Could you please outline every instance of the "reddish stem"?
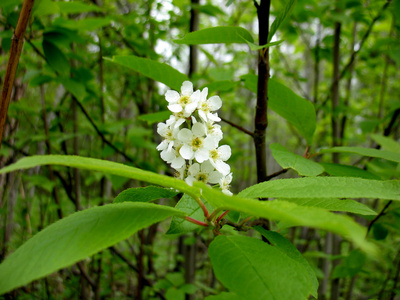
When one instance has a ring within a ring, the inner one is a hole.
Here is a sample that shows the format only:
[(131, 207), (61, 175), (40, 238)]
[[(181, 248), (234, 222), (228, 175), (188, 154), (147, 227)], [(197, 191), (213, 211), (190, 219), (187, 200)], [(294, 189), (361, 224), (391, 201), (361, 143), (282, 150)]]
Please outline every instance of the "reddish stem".
[(194, 219), (190, 217), (186, 216), (185, 219), (186, 220), (197, 225), (204, 226), (204, 227), (208, 227), (208, 224), (205, 223)]
[(219, 216), (216, 222), (219, 223), (224, 216), (230, 212), (228, 209), (227, 211), (226, 211)]

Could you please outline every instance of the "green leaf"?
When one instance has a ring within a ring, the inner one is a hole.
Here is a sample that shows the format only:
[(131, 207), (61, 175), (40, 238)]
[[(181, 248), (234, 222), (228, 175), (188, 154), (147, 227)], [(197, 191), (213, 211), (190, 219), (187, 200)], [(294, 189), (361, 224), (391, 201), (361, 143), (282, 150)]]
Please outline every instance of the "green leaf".
[(59, 165), (101, 172), (120, 176), (143, 181), (154, 184), (166, 187), (171, 187), (194, 196), (200, 197), (200, 192), (199, 188), (189, 186), (184, 181), (167, 176), (158, 174), (121, 164), (109, 161), (91, 158), (77, 156), (59, 155), (44, 155), (40, 156), (35, 156), (25, 157), (15, 163), (0, 170), (0, 174), (11, 172), (21, 169), (25, 169), (43, 165)]
[(147, 202), (158, 199), (163, 198), (171, 198), (177, 195), (179, 192), (171, 189), (167, 189), (155, 186), (146, 186), (148, 187), (131, 188), (123, 191), (114, 199), (114, 203), (119, 203), (128, 201), (129, 202)]
[(308, 178), (284, 179), (274, 180), (254, 185), (246, 189), (238, 194), (242, 197), (258, 198), (260, 197), (291, 198), (375, 198), (391, 200), (400, 200), (400, 181), (395, 180), (389, 181), (372, 180), (359, 178), (339, 177), (306, 177)]
[(374, 179), (378, 180), (381, 179), (377, 176), (365, 170), (352, 166), (338, 164), (330, 163), (320, 163), (324, 168), (326, 173), (327, 173), (332, 176), (354, 177), (358, 177), (368, 179)]
[(383, 147), (384, 149), (389, 151), (389, 150), (396, 153), (400, 153), (400, 143), (399, 143), (392, 139), (387, 137), (375, 134), (371, 134), (372, 139), (377, 143)]
[(209, 245), (209, 256), (215, 275), (221, 282), (224, 286), (235, 293), (239, 296), (249, 300), (270, 299), (278, 299), (282, 300), (287, 299), (307, 299), (311, 291), (311, 285), (309, 275), (306, 269), (302, 265), (274, 247), (257, 239), (243, 236), (219, 236)]
[[(312, 144), (313, 137), (316, 126), (316, 115), (314, 107), (312, 103), (296, 94), (290, 89), (272, 78), (269, 79), (268, 88), (269, 108), (271, 109), (286, 120), (295, 127), (306, 140), (309, 146)], [(257, 84), (258, 76), (249, 74), (241, 77), (247, 88), (257, 94)]]
[(359, 154), (359, 155), (384, 159), (400, 163), (400, 154), (398, 153), (381, 150), (369, 148), (359, 147), (332, 147), (334, 148), (323, 149), (319, 152), (322, 153), (333, 153), (331, 152), (340, 153), (346, 153)]
[(86, 90), (85, 85), (81, 82), (75, 80), (75, 79), (68, 77), (59, 77), (58, 79), (63, 86), (68, 91), (75, 97), (79, 100), (83, 100), (86, 95)]
[(316, 113), (313, 104), (309, 101), (297, 95), (290, 89), (271, 77), (268, 84), (268, 88), (269, 108), (270, 108), (294, 126), (307, 141), (308, 145), (312, 144), (314, 134), (316, 126)]
[[(366, 229), (358, 224), (348, 216), (336, 214), (321, 208), (300, 206), (290, 202), (278, 200), (270, 201), (260, 201), (243, 197), (242, 193), (239, 193), (240, 196), (228, 196), (215, 189), (212, 189), (203, 184), (195, 182), (194, 185), (202, 188), (202, 195), (213, 207), (225, 210), (232, 210), (256, 217), (261, 217), (277, 221), (283, 221), (295, 226), (306, 226), (330, 231), (340, 235), (353, 242), (367, 253), (374, 254), (378, 253), (376, 247), (365, 240), (366, 233)], [(297, 184), (297, 188), (300, 192), (303, 188)], [(320, 179), (319, 178), (311, 178), (299, 178), (302, 179)], [(276, 180), (268, 183), (270, 183), (281, 180)]]
[[(185, 193), (175, 207), (181, 211), (185, 212), (187, 216), (200, 221), (204, 221), (204, 214), (202, 210), (198, 204), (193, 198), (186, 194)], [(189, 222), (181, 218), (172, 218), (169, 230), (168, 229), (167, 234), (178, 234), (188, 232), (190, 232), (199, 228), (199, 225)], [(212, 210), (212, 208), (208, 203), (203, 201), (206, 206), (208, 210)]]
[(207, 87), (208, 89), (208, 93), (211, 94), (216, 92), (220, 92), (232, 90), (234, 88), (238, 85), (238, 82), (229, 80), (223, 80), (219, 81), (215, 81), (204, 85), (203, 86), (202, 88)]
[(107, 58), (106, 59), (115, 63), (122, 65), (140, 73), (150, 78), (160, 82), (166, 85), (175, 90), (179, 91), (181, 87), (183, 81), (188, 80), (187, 75), (181, 73), (175, 69), (168, 65), (163, 63), (158, 62), (145, 58), (129, 55), (131, 56), (115, 56), (111, 59)]
[(286, 199), (286, 201), (293, 202), (299, 205), (304, 206), (309, 206), (323, 208), (327, 210), (334, 211), (339, 211), (353, 213), (363, 215), (376, 215), (376, 212), (371, 209), (367, 206), (354, 200), (348, 199), (319, 199), (321, 198), (315, 199), (297, 199)]
[(15, 6), (19, 5), (22, 1), (23, 0), (2, 0), (0, 3), (0, 8), (4, 8), (4, 7), (13, 5)]
[(100, 28), (110, 25), (112, 18), (108, 17), (88, 17), (83, 19), (77, 20), (66, 20), (59, 24), (66, 28), (83, 31), (93, 31)]
[(54, 71), (64, 75), (69, 75), (70, 69), (70, 65), (68, 60), (61, 50), (55, 45), (53, 43), (49, 42), (45, 39), (44, 39), (42, 44), (45, 56), (47, 61), (51, 67)]
[(59, 8), (55, 2), (50, 0), (40, 0), (35, 2), (33, 9), (33, 13), (32, 11), (33, 16), (45, 16), (53, 14), (59, 14), (60, 12)]
[(266, 48), (277, 45), (281, 44), (283, 41), (284, 40), (275, 41), (277, 42), (268, 43), (264, 45), (258, 45), (254, 43), (250, 42), (246, 40), (246, 43), (249, 45), (250, 49), (254, 51)]
[(283, 146), (277, 143), (274, 143), (270, 145), (271, 152), (273, 156), (280, 166), (285, 169), (291, 168), (297, 171), (299, 175), (306, 176), (316, 176), (322, 173), (324, 169), (321, 165), (315, 162), (293, 153), (289, 151)]
[(59, 8), (61, 13), (70, 14), (74, 14), (88, 12), (99, 12), (103, 10), (99, 7), (95, 5), (89, 5), (82, 2), (56, 2)]
[(343, 259), (341, 263), (334, 269), (332, 275), (332, 279), (338, 278), (353, 277), (359, 273), (360, 272), (361, 272), (366, 259), (365, 254), (357, 250), (352, 250), (349, 255)]
[(139, 120), (146, 121), (148, 125), (152, 124), (166, 121), (172, 113), (169, 111), (163, 111), (159, 112), (141, 115), (138, 118)]
[(289, 257), (303, 266), (307, 272), (310, 279), (311, 287), (312, 285), (312, 290), (311, 295), (318, 299), (318, 281), (315, 273), (307, 261), (293, 244), (288, 241), (288, 240), (278, 233), (272, 231), (268, 231), (263, 228), (259, 226), (253, 227), (260, 233), (274, 246)]
[(183, 215), (178, 209), (146, 203), (122, 203), (96, 207), (75, 213), (52, 224), (34, 236), (4, 260), (0, 267), (0, 295), (35, 280), (50, 274), (59, 269), (63, 268), (94, 254), (118, 242), (127, 238), (139, 230), (172, 216)]
[(275, 19), (270, 28), (268, 38), (268, 42), (270, 42), (273, 37), (278, 29), (281, 25), (292, 13), (294, 7), (296, 3), (296, 0), (288, 0), (286, 3), (285, 7), (280, 11), (278, 15)]
[(221, 43), (225, 44), (236, 43), (246, 43), (246, 41), (254, 42), (253, 38), (249, 32), (246, 29), (239, 27), (223, 26), (219, 26), (196, 31), (188, 33), (181, 39), (174, 40), (175, 43), (180, 44), (194, 45), (203, 44), (210, 44)]
[(214, 295), (206, 297), (205, 300), (243, 300), (247, 298), (244, 298), (240, 297), (235, 294), (231, 292), (223, 292), (217, 295)]

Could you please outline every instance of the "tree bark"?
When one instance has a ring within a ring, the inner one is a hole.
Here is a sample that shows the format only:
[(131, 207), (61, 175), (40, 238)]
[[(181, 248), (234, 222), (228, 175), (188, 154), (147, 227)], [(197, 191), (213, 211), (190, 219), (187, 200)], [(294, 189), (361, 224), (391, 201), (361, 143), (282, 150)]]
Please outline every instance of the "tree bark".
[[(258, 75), (257, 96), (257, 100), (255, 116), (255, 128), (253, 137), (255, 146), (256, 154), (257, 176), (257, 182), (259, 183), (265, 181), (267, 177), (266, 141), (266, 132), (268, 124), (267, 110), (268, 108), (268, 81), (270, 76), (269, 71), (270, 67), (269, 62), (269, 48), (259, 50), (258, 59)], [(268, 42), (269, 28), (270, 0), (261, 0), (260, 4), (254, 2), (257, 9), (257, 12), (259, 24), (259, 44), (263, 45)]]
[(12, 41), (8, 63), (5, 76), (4, 83), (1, 94), (0, 103), (0, 150), (1, 148), (1, 143), (9, 104), (12, 90), (19, 60), (22, 50), (24, 40), (24, 36), (28, 23), (34, 3), (34, 0), (24, 0), (24, 1), (18, 21), (16, 29), (12, 38)]

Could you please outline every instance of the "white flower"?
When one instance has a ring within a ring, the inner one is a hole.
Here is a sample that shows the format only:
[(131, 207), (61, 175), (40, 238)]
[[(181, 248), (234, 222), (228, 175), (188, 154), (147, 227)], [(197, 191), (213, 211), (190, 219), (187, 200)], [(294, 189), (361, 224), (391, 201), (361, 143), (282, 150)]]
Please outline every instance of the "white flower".
[(205, 123), (207, 131), (207, 136), (212, 136), (218, 139), (218, 141), (222, 140), (223, 136), (223, 133), (221, 129), (221, 126), (217, 124), (213, 124), (215, 123), (212, 121), (207, 121), (209, 122)]
[(211, 164), (224, 176), (228, 175), (230, 172), (230, 167), (225, 161), (229, 159), (231, 155), (231, 150), (230, 146), (226, 145), (223, 145), (216, 149), (212, 149), (209, 153), (209, 159)]
[(232, 173), (229, 174), (223, 177), (219, 180), (220, 187), (223, 193), (230, 196), (232, 195), (232, 192), (229, 191), (231, 180), (232, 182)]
[(204, 88), (201, 94), (200, 100), (197, 107), (199, 116), (204, 122), (213, 121), (219, 121), (221, 120), (216, 113), (214, 114), (210, 112), (212, 112), (217, 110), (221, 108), (222, 104), (222, 102), (219, 96), (213, 96), (208, 99), (206, 99), (208, 91), (208, 88)]
[(200, 182), (216, 184), (216, 183), (220, 182), (222, 176), (219, 172), (215, 171), (214, 167), (207, 161), (201, 164), (195, 163), (189, 167), (188, 171), (188, 175), (186, 179), (184, 180), (190, 185), (192, 185), (194, 181), (200, 181)]
[(171, 90), (167, 91), (165, 98), (169, 103), (168, 108), (171, 112), (176, 113), (182, 113), (184, 117), (189, 117), (195, 110), (197, 108), (198, 102), (200, 99), (200, 91), (193, 92), (193, 85), (190, 81), (185, 81), (182, 85), (181, 90), (181, 94), (175, 91)]
[(157, 133), (163, 137), (164, 137), (164, 140), (157, 146), (157, 150), (161, 151), (164, 150), (168, 149), (170, 152), (172, 148), (176, 139), (177, 135), (179, 131), (177, 128), (171, 128), (171, 126), (167, 123), (171, 123), (170, 119), (165, 123), (158, 123), (157, 128)]
[(195, 158), (197, 162), (201, 163), (209, 158), (209, 151), (217, 147), (218, 141), (213, 137), (206, 137), (204, 138), (206, 130), (203, 123), (198, 122), (193, 125), (191, 130), (185, 128), (180, 130), (178, 134), (178, 138), (183, 144), (179, 151), (179, 152), (184, 159), (190, 160)]

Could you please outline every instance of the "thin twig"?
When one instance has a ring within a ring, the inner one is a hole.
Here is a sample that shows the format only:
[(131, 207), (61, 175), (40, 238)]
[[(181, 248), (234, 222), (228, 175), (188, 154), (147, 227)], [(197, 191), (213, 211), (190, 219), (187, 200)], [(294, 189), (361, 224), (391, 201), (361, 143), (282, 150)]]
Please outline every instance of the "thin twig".
[(392, 202), (392, 200), (390, 200), (381, 211), (373, 220), (369, 223), (367, 231), (367, 236), (370, 231), (374, 223), (380, 218), (385, 215), (385, 212), (391, 204)]
[(287, 172), (290, 169), (283, 169), (279, 171), (267, 176), (265, 181), (269, 181), (271, 179)]
[(121, 155), (128, 161), (132, 163), (134, 163), (134, 160), (125, 153), (117, 148), (117, 147), (107, 140), (103, 133), (101, 132), (91, 117), (83, 106), (80, 102), (80, 101), (73, 97), (73, 99), (78, 105), (81, 110), (85, 116), (91, 124), (104, 143), (111, 147), (114, 150)]
[(0, 100), (0, 148), (1, 150), (1, 145), (8, 108), (11, 96), (12, 89), (14, 82), (18, 64), (19, 60), (22, 50), (24, 40), (24, 36), (28, 23), (34, 3), (34, 0), (24, 0), (24, 1), (18, 21), (16, 29), (12, 38), (12, 40), (9, 58)]
[(218, 116), (222, 119), (221, 120), (235, 128), (236, 128), (241, 131), (251, 136), (252, 138), (254, 135), (254, 133), (242, 127), (241, 126), (234, 123), (220, 116)]

